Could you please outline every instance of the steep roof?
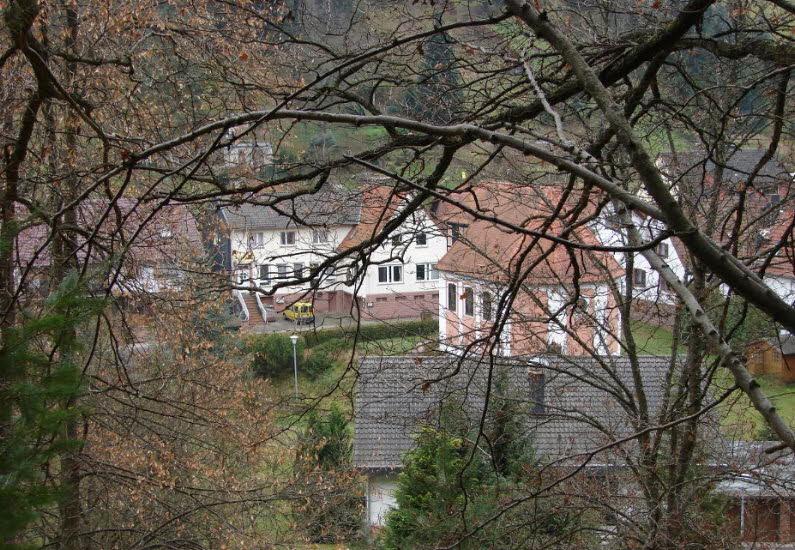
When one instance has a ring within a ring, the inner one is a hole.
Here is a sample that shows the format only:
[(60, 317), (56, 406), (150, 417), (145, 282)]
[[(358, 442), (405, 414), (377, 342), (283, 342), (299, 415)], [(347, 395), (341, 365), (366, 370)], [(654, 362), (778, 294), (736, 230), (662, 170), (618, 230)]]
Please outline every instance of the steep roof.
[[(88, 199), (77, 205), (76, 222), (82, 232), (78, 236), (78, 261), (98, 262), (111, 257), (116, 253), (122, 252), (132, 239), (126, 261), (140, 264), (153, 265), (172, 263), (179, 258), (190, 258), (194, 260), (202, 256), (200, 235), (195, 218), (186, 205), (169, 205), (161, 206), (131, 198), (119, 198), (111, 204), (107, 199)], [(17, 256), (15, 260), (19, 266), (45, 267), (51, 264), (49, 245), (50, 227), (41, 220), (35, 219), (24, 225), (17, 238)], [(24, 218), (28, 213), (20, 212), (19, 217)]]
[[(618, 400), (629, 400), (635, 395), (629, 358), (614, 356), (601, 359), (611, 372), (611, 377), (596, 359), (581, 357), (537, 357), (524, 360), (504, 360), (495, 366), (493, 380), (504, 380), (492, 385), (492, 399), (505, 398), (520, 406), (517, 414), (523, 414), (537, 457), (548, 460), (557, 460), (590, 451), (633, 433), (631, 416)], [(489, 364), (472, 359), (463, 360), (453, 357), (365, 357), (360, 364), (355, 409), (354, 466), (373, 470), (401, 468), (403, 455), (414, 445), (413, 435), (424, 425), (438, 425), (441, 403), (452, 396), (466, 405), (458, 408), (472, 425), (477, 425), (484, 408)], [(670, 364), (670, 357), (640, 356), (638, 362), (650, 410), (657, 411), (661, 406), (666, 382), (665, 374)], [(613, 464), (620, 460), (615, 453), (632, 452), (636, 443), (628, 442), (620, 450), (612, 450), (595, 457), (591, 464)], [(543, 373), (543, 391), (535, 384)], [(543, 401), (543, 414), (536, 408)]]
[(386, 185), (374, 184), (363, 188), (362, 192), (360, 221), (339, 245), (339, 249), (344, 250), (354, 247), (372, 238), (383, 230), (386, 223), (395, 216), (395, 214), (405, 206), (410, 197), (407, 193), (399, 191), (394, 187)]
[[(505, 281), (516, 271), (532, 267), (531, 278), (525, 281), (529, 284), (556, 284), (573, 281), (576, 276), (580, 282), (601, 281), (621, 274), (621, 268), (610, 254), (570, 247), (546, 238), (521, 233), (486, 219), (475, 219), (467, 210), (474, 210), (488, 218), (494, 218), (522, 228), (588, 246), (596, 246), (600, 244), (592, 230), (583, 224), (571, 227), (568, 220), (580, 198), (576, 192), (566, 199), (566, 204), (559, 208), (563, 198), (560, 187), (549, 185), (529, 185), (507, 182), (482, 182), (477, 185), (459, 189), (449, 194), (453, 203), (443, 203), (437, 207), (436, 218), (443, 223), (468, 225), (461, 238), (455, 242), (438, 264), (438, 269), (486, 280)], [(584, 214), (579, 214), (580, 221), (596, 207), (590, 202), (585, 205)]]
[(222, 206), (221, 211), (229, 229), (281, 229), (298, 226), (313, 226), (356, 225), (360, 222), (362, 194), (360, 189), (328, 184), (317, 192), (299, 195), (294, 198), (284, 199), (274, 206), (262, 205), (292, 194), (295, 190), (284, 189), (278, 192), (262, 194), (243, 204)]
[[(671, 153), (663, 153), (659, 157), (672, 177), (679, 177), (703, 179), (711, 183), (717, 164), (704, 150), (678, 151), (675, 156)], [(757, 164), (761, 161), (766, 149), (736, 149), (728, 153), (728, 158), (721, 166), (723, 170), (723, 182), (734, 184), (743, 183), (747, 181)], [(753, 182), (754, 186), (759, 189), (769, 188), (773, 185), (792, 181), (792, 177), (782, 164), (778, 158), (774, 157), (763, 165)]]
[(793, 225), (795, 222), (795, 209), (788, 207), (780, 210), (776, 219), (769, 229), (761, 232), (767, 245), (776, 246), (782, 244), (781, 248), (777, 250), (775, 256), (767, 267), (766, 274), (790, 277), (795, 277), (795, 237), (793, 237)]

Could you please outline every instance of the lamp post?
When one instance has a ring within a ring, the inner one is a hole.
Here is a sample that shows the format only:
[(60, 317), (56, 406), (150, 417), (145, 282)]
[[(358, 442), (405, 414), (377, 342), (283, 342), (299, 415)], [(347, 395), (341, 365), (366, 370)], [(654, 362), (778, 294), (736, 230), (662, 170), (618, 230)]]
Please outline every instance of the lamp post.
[(293, 350), (294, 374), (295, 395), (297, 399), (298, 396), (298, 383), (297, 362), (297, 358), (296, 345), (299, 337), (295, 333), (289, 337), (292, 343)]

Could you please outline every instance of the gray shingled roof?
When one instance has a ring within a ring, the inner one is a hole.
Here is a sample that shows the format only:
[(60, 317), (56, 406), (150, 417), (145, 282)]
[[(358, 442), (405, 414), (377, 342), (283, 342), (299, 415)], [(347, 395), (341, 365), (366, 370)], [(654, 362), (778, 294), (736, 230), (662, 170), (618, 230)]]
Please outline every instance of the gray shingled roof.
[(795, 335), (790, 334), (771, 338), (767, 340), (770, 345), (780, 350), (783, 355), (795, 355)]
[[(362, 192), (358, 189), (349, 189), (332, 185), (328, 185), (316, 193), (301, 195), (293, 199), (282, 201), (274, 207), (248, 203), (237, 205), (222, 206), (221, 211), (230, 229), (277, 229), (300, 225), (311, 226), (354, 225), (359, 224)], [(272, 195), (254, 197), (257, 202), (269, 202), (279, 197), (276, 193)]]
[[(713, 174), (715, 169), (715, 163), (707, 158), (707, 153), (701, 150), (678, 152), (676, 156), (676, 165), (672, 166), (674, 156), (670, 153), (661, 154), (660, 158), (670, 167), (669, 169), (675, 177), (684, 175), (699, 178), (704, 174)], [(765, 153), (765, 149), (738, 149), (732, 152), (724, 167), (723, 180), (727, 183), (738, 183), (745, 182)], [(785, 181), (791, 181), (791, 176), (777, 158), (774, 157), (765, 164), (759, 172), (754, 182), (757, 187), (761, 187), (769, 183)]]
[[(590, 451), (633, 433), (630, 417), (619, 401), (634, 400), (630, 363), (626, 357), (605, 357), (612, 375), (593, 358), (539, 358), (524, 360), (509, 360), (495, 367), (496, 378), (510, 381), (500, 388), (495, 385), (494, 394), (518, 402), (533, 440), (536, 454), (539, 458), (554, 460)], [(360, 363), (355, 420), (354, 465), (361, 469), (384, 470), (400, 468), (404, 454), (413, 447), (414, 437), (422, 425), (437, 425), (443, 396), (456, 394), (458, 403), (466, 403), (461, 411), (474, 426), (482, 414), (489, 365), (472, 360), (461, 361), (454, 357), (367, 357)], [(641, 356), (638, 361), (651, 411), (658, 410), (663, 399), (666, 372), (670, 363), (670, 357)], [(531, 374), (544, 373), (543, 414), (534, 409), (538, 394), (532, 390)], [(618, 458), (600, 453), (590, 464), (615, 464)], [(622, 446), (621, 452), (631, 451), (635, 444), (631, 442)], [(448, 376), (440, 382), (428, 382)]]

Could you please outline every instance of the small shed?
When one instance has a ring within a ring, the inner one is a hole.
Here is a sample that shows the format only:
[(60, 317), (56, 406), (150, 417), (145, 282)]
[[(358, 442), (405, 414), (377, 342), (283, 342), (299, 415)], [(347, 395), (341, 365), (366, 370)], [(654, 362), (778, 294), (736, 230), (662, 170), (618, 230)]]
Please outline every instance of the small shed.
[(789, 335), (760, 340), (750, 343), (746, 348), (746, 354), (748, 358), (748, 368), (755, 375), (772, 377), (782, 382), (789, 383), (795, 382), (795, 336)]

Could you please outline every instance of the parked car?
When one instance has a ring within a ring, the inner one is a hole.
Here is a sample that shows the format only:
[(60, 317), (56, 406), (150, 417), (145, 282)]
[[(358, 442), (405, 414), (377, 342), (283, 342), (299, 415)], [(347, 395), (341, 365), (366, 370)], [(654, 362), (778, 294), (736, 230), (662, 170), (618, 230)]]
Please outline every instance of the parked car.
[(309, 324), (315, 321), (313, 306), (311, 303), (303, 302), (297, 302), (284, 310), (284, 316), (286, 319), (294, 321), (298, 324)]

